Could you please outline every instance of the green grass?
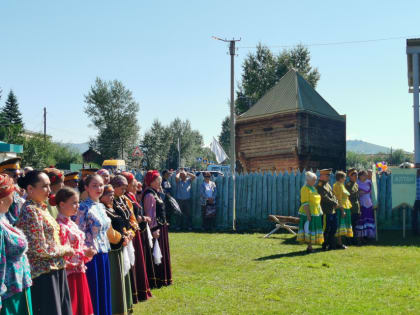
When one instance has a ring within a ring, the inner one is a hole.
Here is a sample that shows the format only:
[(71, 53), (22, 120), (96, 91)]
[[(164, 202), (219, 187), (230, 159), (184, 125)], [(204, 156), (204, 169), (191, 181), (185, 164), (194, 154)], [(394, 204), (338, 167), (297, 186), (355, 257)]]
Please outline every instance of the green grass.
[(174, 284), (169, 287), (153, 291), (153, 299), (135, 306), (135, 314), (384, 314), (420, 314), (420, 238), (409, 237), (403, 241), (401, 233), (393, 232), (382, 232), (380, 243), (362, 247), (350, 247), (346, 250), (325, 252), (319, 251), (309, 255), (302, 254), (306, 247), (295, 242), (295, 238), (286, 234), (277, 234), (268, 239), (263, 239), (263, 234), (215, 234), (193, 233), (170, 233), (170, 242)]

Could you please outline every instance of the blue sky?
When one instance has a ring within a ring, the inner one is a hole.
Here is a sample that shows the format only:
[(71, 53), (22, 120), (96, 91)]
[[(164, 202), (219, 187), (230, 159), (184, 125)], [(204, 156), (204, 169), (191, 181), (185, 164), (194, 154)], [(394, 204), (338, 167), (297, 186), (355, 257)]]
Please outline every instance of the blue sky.
[[(278, 53), (281, 45), (321, 43), (364, 40), (405, 36), (420, 36), (416, 1), (352, 1), (345, 4), (332, 1), (105, 1), (41, 1), (20, 0), (16, 1), (0, 1), (0, 86), (3, 90), (2, 105), (9, 90), (13, 88), (18, 98), (27, 128), (36, 131), (42, 129), (42, 108), (46, 105), (48, 113), (47, 131), (57, 140), (78, 143), (87, 141), (94, 133), (84, 112), (84, 97), (97, 76), (107, 80), (119, 79), (133, 92), (140, 105), (139, 121), (142, 135), (156, 118), (167, 124), (177, 117), (190, 120), (193, 127), (201, 132), (207, 145), (219, 133), (222, 120), (228, 114), (229, 82), (229, 58), (226, 44), (211, 39), (212, 35), (229, 38), (242, 37), (239, 47), (255, 47), (259, 41)], [(312, 64), (320, 69), (321, 77), (317, 90), (339, 113), (347, 115), (347, 134), (349, 139), (360, 139), (382, 145), (413, 151), (412, 95), (408, 94), (405, 45), (404, 38), (385, 41), (341, 45), (309, 46), (312, 56)], [(240, 80), (242, 61), (252, 49), (239, 48), (236, 60), (236, 81)]]

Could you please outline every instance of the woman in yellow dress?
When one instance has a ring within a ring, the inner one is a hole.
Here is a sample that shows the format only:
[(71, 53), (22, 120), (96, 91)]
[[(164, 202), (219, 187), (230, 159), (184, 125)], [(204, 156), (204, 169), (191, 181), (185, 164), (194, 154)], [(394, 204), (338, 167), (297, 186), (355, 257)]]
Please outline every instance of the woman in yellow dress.
[(307, 244), (307, 252), (309, 253), (313, 252), (312, 245), (320, 245), (324, 242), (322, 218), (322, 210), (320, 205), (321, 197), (316, 190), (315, 185), (317, 178), (316, 174), (310, 172), (306, 172), (306, 185), (301, 188), (301, 205), (299, 211), (300, 222), (296, 241)]
[(346, 173), (337, 170), (336, 175), (336, 182), (333, 187), (333, 191), (338, 201), (339, 205), (337, 209), (338, 227), (336, 234), (337, 237), (338, 249), (346, 249), (346, 247), (342, 242), (342, 236), (349, 237), (349, 238), (353, 237), (353, 233), (351, 221), (351, 211), (352, 205), (349, 199), (350, 194), (347, 190), (344, 185), (346, 178)]

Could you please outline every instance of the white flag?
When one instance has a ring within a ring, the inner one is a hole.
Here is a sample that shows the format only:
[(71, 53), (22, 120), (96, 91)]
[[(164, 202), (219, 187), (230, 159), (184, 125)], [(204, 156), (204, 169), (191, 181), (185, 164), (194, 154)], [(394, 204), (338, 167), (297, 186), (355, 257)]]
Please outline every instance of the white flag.
[(211, 151), (215, 154), (217, 162), (220, 163), (221, 163), (228, 157), (224, 150), (217, 140), (213, 137), (213, 140), (210, 146)]

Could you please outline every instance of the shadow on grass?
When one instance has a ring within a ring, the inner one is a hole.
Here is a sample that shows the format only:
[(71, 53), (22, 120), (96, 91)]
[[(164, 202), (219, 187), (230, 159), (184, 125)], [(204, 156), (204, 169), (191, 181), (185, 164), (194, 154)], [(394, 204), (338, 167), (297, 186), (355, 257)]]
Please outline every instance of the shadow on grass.
[(277, 254), (268, 256), (261, 257), (253, 260), (256, 261), (263, 261), (276, 259), (287, 258), (302, 256), (311, 255), (318, 253), (323, 252), (322, 249), (314, 249), (314, 251), (310, 254), (307, 253), (305, 248), (304, 250), (286, 253)]
[[(402, 235), (402, 231), (394, 230), (379, 230), (379, 241), (371, 240), (366, 244), (361, 245), (364, 246), (415, 246), (420, 247), (420, 236), (411, 234), (411, 231), (408, 231), (405, 240)], [(259, 233), (255, 231), (247, 231), (217, 230), (207, 231), (195, 229), (191, 231), (181, 230), (174, 230), (176, 229), (168, 231), (173, 234), (182, 233), (213, 234), (247, 235)], [(283, 245), (295, 245), (299, 244), (296, 240), (296, 236), (292, 236), (291, 234), (279, 233), (270, 236), (267, 240), (275, 240), (279, 241)], [(260, 239), (265, 240), (263, 232)], [(344, 242), (350, 246), (354, 246), (350, 244), (345, 240)]]

